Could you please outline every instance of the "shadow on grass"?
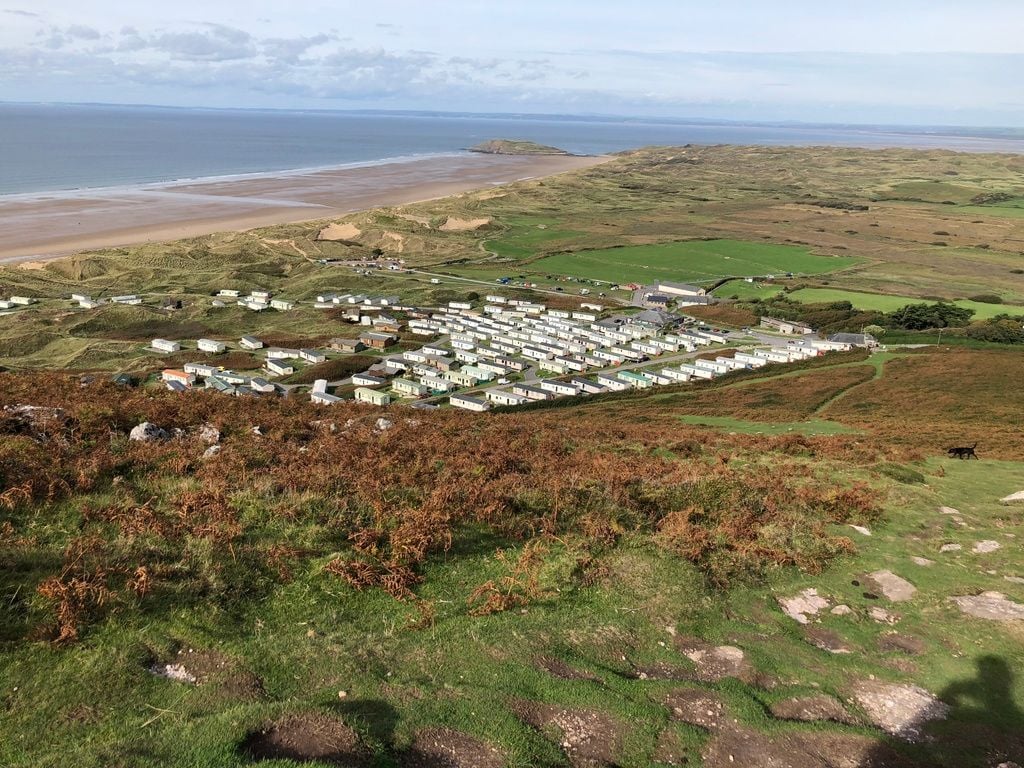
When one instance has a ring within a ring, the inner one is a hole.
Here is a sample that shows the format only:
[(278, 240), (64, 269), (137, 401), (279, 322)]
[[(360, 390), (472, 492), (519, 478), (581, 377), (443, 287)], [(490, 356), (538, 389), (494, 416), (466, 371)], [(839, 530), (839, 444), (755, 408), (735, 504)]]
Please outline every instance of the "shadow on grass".
[[(910, 758), (910, 765), (949, 768), (991, 768), (1024, 763), (1024, 712), (1015, 700), (1013, 689), (1015, 676), (1013, 668), (1005, 659), (994, 655), (984, 655), (976, 659), (976, 673), (973, 677), (952, 683), (942, 690), (938, 697), (950, 707), (949, 717), (927, 729), (928, 740), (920, 744), (898, 747), (901, 757)], [(890, 745), (881, 745), (869, 754), (863, 765), (878, 768), (907, 764), (894, 756)]]

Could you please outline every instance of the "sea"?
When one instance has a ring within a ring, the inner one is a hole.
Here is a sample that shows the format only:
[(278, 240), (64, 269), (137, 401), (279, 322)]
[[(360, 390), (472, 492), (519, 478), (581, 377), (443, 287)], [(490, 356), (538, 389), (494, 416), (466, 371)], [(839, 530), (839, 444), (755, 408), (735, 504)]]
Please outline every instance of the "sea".
[(251, 110), (166, 108), (162, 107), (52, 104), (0, 104), (0, 195), (43, 193), (243, 176), (380, 163), (459, 153), (482, 141), (498, 137), (531, 140), (581, 154), (602, 154), (651, 145), (726, 144), (941, 148), (964, 151), (1024, 152), (1024, 133), (1013, 129), (784, 124), (561, 116)]

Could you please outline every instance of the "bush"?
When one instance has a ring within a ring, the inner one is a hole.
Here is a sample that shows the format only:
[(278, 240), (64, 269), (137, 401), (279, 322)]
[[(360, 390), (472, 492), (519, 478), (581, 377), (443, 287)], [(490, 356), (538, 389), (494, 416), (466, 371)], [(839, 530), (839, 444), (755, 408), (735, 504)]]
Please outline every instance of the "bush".
[(1002, 318), (996, 318), (991, 320), (973, 323), (965, 331), (966, 336), (975, 340), (1009, 344), (1024, 344), (1024, 329), (1019, 321)]
[(1002, 304), (1003, 299), (999, 296), (994, 294), (981, 294), (969, 297), (970, 300), (981, 303), (996, 304)]
[(910, 330), (922, 330), (934, 328), (959, 327), (966, 326), (973, 315), (975, 310), (963, 308), (950, 303), (942, 302), (936, 302), (931, 304), (923, 303), (907, 305), (887, 315), (887, 326)]

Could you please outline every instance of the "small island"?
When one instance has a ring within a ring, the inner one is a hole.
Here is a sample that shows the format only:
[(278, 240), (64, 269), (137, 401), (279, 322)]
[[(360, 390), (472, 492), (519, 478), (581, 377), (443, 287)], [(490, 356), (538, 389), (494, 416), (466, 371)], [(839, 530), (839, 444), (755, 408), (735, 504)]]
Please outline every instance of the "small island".
[(477, 153), (507, 155), (549, 155), (572, 156), (570, 152), (555, 147), (544, 145), (534, 142), (525, 140), (493, 139), (470, 147), (468, 151)]

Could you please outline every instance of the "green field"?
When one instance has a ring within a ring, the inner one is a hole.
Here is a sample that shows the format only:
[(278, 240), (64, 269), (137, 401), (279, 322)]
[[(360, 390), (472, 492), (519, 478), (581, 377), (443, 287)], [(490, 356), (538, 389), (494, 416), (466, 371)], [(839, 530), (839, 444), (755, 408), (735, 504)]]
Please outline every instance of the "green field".
[(650, 283), (657, 280), (702, 282), (728, 276), (753, 276), (791, 272), (795, 274), (819, 274), (845, 268), (860, 262), (855, 258), (816, 255), (801, 247), (723, 239), (687, 241), (665, 244), (589, 250), (553, 255), (534, 262), (533, 267), (544, 271), (617, 283), (632, 282)]
[[(834, 289), (806, 288), (788, 294), (789, 298), (807, 303), (820, 303), (848, 301), (857, 309), (884, 312), (893, 312), (909, 304), (920, 303), (927, 300), (917, 297), (876, 294)], [(972, 319), (979, 320), (988, 319), (1001, 314), (1024, 314), (1024, 307), (1002, 304), (990, 304), (967, 300), (958, 300), (953, 303), (961, 307), (974, 310), (975, 314)]]
[(741, 300), (764, 299), (777, 295), (782, 289), (781, 285), (764, 283), (748, 283), (743, 280), (732, 280), (720, 286), (713, 291), (712, 295), (718, 298), (731, 298), (735, 297)]
[(503, 257), (520, 259), (532, 256), (541, 248), (552, 241), (564, 238), (571, 238), (579, 233), (571, 230), (559, 229), (559, 223), (554, 219), (531, 217), (509, 217), (506, 223), (509, 228), (500, 238), (484, 242), (484, 247)]

